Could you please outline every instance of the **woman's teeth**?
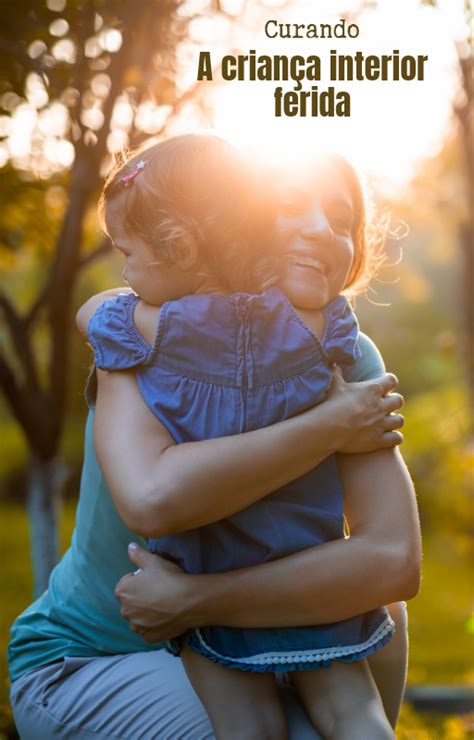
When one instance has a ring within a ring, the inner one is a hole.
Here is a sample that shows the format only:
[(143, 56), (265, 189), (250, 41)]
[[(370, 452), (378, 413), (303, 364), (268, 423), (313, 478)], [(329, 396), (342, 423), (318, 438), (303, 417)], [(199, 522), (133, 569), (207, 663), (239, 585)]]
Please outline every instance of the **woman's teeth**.
[(314, 258), (299, 255), (289, 254), (287, 257), (288, 261), (293, 264), (303, 266), (308, 266), (313, 268), (317, 270), (323, 274), (326, 272), (326, 268), (324, 264), (320, 261)]

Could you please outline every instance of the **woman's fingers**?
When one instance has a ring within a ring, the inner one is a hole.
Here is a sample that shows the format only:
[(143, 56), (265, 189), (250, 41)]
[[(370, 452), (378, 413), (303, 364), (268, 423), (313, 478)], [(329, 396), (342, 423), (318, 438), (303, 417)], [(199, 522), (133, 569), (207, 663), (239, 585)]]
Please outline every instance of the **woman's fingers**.
[(390, 414), (385, 417), (384, 423), (384, 427), (385, 431), (390, 431), (399, 429), (403, 427), (404, 423), (404, 417), (400, 414)]
[(383, 434), (381, 442), (381, 447), (391, 448), (395, 446), (400, 445), (404, 440), (403, 433), (396, 431), (388, 431)]
[(386, 395), (395, 389), (398, 385), (398, 379), (396, 375), (392, 373), (385, 373), (384, 375), (377, 379), (377, 383), (381, 389), (382, 395)]
[(402, 395), (398, 393), (392, 393), (382, 398), (382, 408), (386, 414), (393, 412), (400, 408), (404, 405), (404, 399)]

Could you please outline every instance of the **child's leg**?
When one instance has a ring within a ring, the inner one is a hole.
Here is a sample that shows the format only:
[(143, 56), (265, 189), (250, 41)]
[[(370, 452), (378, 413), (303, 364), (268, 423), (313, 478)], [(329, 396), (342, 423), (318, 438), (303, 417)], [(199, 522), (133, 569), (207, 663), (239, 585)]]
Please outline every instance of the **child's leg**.
[(368, 658), (369, 666), (381, 697), (387, 717), (392, 727), (395, 728), (403, 699), (405, 687), (408, 659), (408, 623), (406, 606), (404, 602), (400, 602), (388, 605), (390, 614), (395, 623), (396, 630), (395, 634), (387, 645), (373, 654)]
[(393, 740), (395, 736), (386, 717), (378, 692), (366, 661), (362, 660), (354, 663), (335, 662), (330, 668), (311, 671), (298, 671), (293, 673), (294, 682), (313, 724), (326, 740), (369, 740)]
[(197, 694), (205, 707), (214, 730), (217, 740), (287, 740), (288, 734), (286, 718), (279, 700), (274, 673), (254, 673), (225, 668), (213, 663), (196, 653), (184, 648), (180, 654), (188, 676)]

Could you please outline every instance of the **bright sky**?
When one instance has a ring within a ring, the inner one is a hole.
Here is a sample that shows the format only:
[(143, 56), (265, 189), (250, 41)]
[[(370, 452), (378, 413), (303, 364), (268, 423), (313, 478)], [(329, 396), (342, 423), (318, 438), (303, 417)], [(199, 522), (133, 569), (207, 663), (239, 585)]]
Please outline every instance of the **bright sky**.
[[(361, 32), (357, 39), (268, 39), (264, 32), (265, 22), (272, 18), (284, 23), (338, 23), (342, 7), (349, 11), (361, 5), (357, 0), (294, 0), (290, 3), (279, 0), (227, 0), (223, 6), (238, 15), (236, 22), (212, 13), (190, 25), (190, 35), (179, 50), (180, 69), (178, 80), (183, 89), (195, 83), (200, 50), (211, 50), (213, 66), (220, 66), (221, 57), (233, 50), (243, 53), (255, 48), (257, 54), (318, 55), (323, 63), (321, 82), (303, 82), (303, 90), (317, 84), (320, 93), (332, 85), (351, 94), (351, 118), (298, 117), (274, 117), (274, 89), (280, 85), (287, 91), (293, 88), (293, 82), (202, 82), (208, 105), (206, 128), (229, 139), (255, 156), (292, 162), (304, 159), (321, 149), (334, 149), (346, 155), (361, 170), (392, 187), (402, 186), (410, 179), (418, 161), (437, 151), (448, 128), (454, 95), (459, 94), (455, 40), (461, 41), (468, 35), (463, 0), (439, 0), (438, 9), (420, 5), (419, 0), (382, 0), (364, 3), (365, 9), (355, 20)], [(18, 104), (13, 93), (3, 95), (2, 104), (14, 111), (12, 116), (0, 116), (0, 134), (8, 138), (0, 144), (0, 167), (10, 158), (17, 167), (36, 168), (46, 176), (71, 165), (75, 151), (69, 140), (68, 96), (74, 95), (74, 89), (65, 91), (61, 100), (47, 106), (48, 96), (39, 77), (33, 73), (28, 79), (25, 102)], [(391, 54), (395, 48), (403, 55), (428, 55), (425, 81), (331, 83), (328, 78), (328, 54), (333, 48), (340, 54)], [(111, 82), (105, 73), (94, 76), (90, 106), (87, 100), (82, 120), (92, 138), (103, 123), (100, 101), (106, 97)], [(111, 151), (119, 151), (128, 141), (127, 135), (132, 119), (132, 109), (124, 97), (117, 103), (108, 144)], [(48, 6), (57, 5), (58, 18), (50, 27), (51, 36), (58, 38), (51, 51), (56, 58), (73, 63), (75, 50), (67, 36), (68, 24), (61, 18), (62, 0), (48, 0)], [(115, 29), (105, 29), (97, 15), (95, 36), (88, 40), (87, 55), (95, 59), (103, 49), (114, 52), (120, 48), (121, 36)], [(164, 107), (158, 110), (150, 103), (139, 112), (140, 119), (147, 131), (157, 130), (169, 112)], [(169, 133), (203, 129), (202, 121), (188, 106), (173, 124)], [(30, 46), (29, 53), (37, 57), (46, 47), (39, 39)], [(204, 7), (202, 0), (188, 0), (187, 6)]]
[[(458, 88), (456, 47), (453, 40), (466, 37), (466, 23), (463, 10), (463, 0), (448, 0), (440, 3), (440, 8), (422, 7), (417, 0), (381, 0), (376, 10), (373, 3), (365, 3), (367, 9), (356, 19), (360, 32), (358, 39), (267, 39), (263, 30), (264, 22), (239, 42), (241, 50), (256, 49), (257, 54), (319, 55), (323, 63), (321, 83), (303, 82), (305, 90), (316, 84), (321, 92), (331, 85), (351, 93), (351, 118), (274, 117), (274, 89), (280, 83), (286, 91), (292, 88), (292, 83), (226, 82), (214, 90), (215, 128), (219, 133), (259, 156), (278, 157), (289, 161), (303, 159), (320, 148), (334, 149), (346, 155), (360, 169), (386, 182), (388, 186), (399, 187), (409, 180), (418, 161), (434, 153), (439, 147), (450, 120), (452, 98)], [(333, 48), (340, 54), (391, 54), (395, 48), (402, 54), (428, 55), (425, 81), (384, 81), (330, 82), (327, 75), (329, 53)], [(340, 14), (334, 9), (342, 4), (297, 1), (282, 9), (266, 9), (265, 20), (275, 18), (286, 23), (337, 23)]]

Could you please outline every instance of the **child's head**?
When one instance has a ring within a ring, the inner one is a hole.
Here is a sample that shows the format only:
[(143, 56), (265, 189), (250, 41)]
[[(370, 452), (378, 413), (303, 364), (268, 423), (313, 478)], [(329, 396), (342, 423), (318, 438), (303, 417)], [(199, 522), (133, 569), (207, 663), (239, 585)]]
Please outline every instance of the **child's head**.
[(272, 281), (273, 269), (263, 243), (257, 236), (265, 221), (265, 208), (256, 209), (256, 182), (249, 169), (235, 149), (225, 141), (213, 136), (186, 135), (173, 138), (142, 150), (116, 165), (107, 180), (99, 204), (102, 225), (114, 243), (126, 256), (124, 276), (132, 287), (145, 301), (156, 304), (195, 292), (203, 286), (224, 292), (241, 291), (256, 292)]
[(277, 185), (277, 207), (276, 228), (281, 251), (286, 257), (287, 267), (279, 284), (292, 302), (301, 308), (314, 309), (321, 308), (342, 292), (354, 294), (366, 286), (381, 260), (378, 245), (367, 239), (365, 197), (359, 178), (350, 164), (341, 156), (332, 153), (316, 164), (282, 178)]

